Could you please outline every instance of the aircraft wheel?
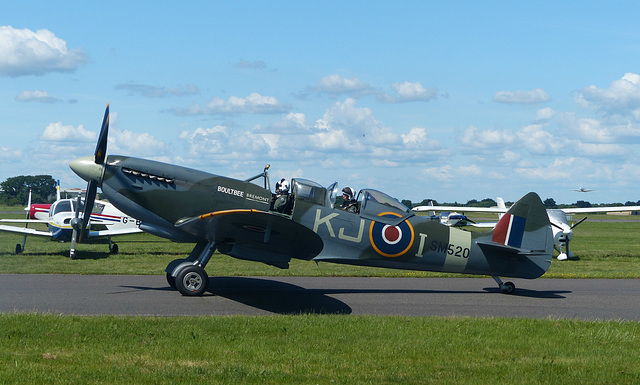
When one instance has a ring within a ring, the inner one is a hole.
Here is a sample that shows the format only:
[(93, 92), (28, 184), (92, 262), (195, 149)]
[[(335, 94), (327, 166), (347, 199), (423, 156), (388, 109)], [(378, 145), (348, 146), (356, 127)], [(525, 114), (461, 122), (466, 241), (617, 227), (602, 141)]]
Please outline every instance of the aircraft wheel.
[(513, 294), (515, 291), (515, 285), (511, 282), (505, 282), (500, 288), (503, 293), (508, 294)]
[(192, 265), (184, 268), (179, 272), (175, 280), (177, 290), (184, 296), (201, 296), (207, 288), (208, 284), (208, 276), (205, 270), (201, 266)]
[(119, 250), (119, 249), (118, 245), (114, 243), (111, 248), (110, 252), (112, 253), (110, 254), (118, 254)]
[(22, 247), (21, 244), (16, 244), (15, 253), (17, 254), (21, 254), (23, 250), (22, 251)]
[(166, 273), (166, 279), (171, 288), (175, 290), (177, 289), (176, 286), (176, 278), (171, 275), (171, 273)]

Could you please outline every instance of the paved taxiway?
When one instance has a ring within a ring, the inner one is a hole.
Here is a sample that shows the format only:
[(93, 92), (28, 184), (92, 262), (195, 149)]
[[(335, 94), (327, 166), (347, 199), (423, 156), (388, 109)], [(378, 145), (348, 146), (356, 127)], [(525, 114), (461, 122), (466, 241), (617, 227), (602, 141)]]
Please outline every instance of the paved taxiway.
[(607, 280), (603, 279), (563, 279), (513, 280), (518, 290), (514, 295), (501, 294), (492, 278), (367, 278), (335, 277), (211, 277), (207, 294), (202, 297), (184, 297), (169, 288), (164, 276), (23, 275), (8, 274), (0, 276), (0, 312), (45, 312), (59, 314), (94, 315), (103, 314), (130, 315), (226, 315), (233, 314), (256, 315), (302, 313), (396, 315), (419, 316), (459, 316), (503, 317), (640, 320), (640, 279)]

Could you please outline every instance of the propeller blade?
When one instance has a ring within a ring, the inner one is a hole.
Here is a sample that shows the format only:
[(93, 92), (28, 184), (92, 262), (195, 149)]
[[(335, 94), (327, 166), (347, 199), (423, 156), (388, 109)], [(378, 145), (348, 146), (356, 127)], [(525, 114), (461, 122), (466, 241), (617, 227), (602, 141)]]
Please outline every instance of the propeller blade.
[(71, 222), (72, 228), (73, 229), (72, 234), (70, 252), (70, 258), (75, 260), (75, 253), (76, 245), (78, 237), (79, 215), (81, 200), (79, 194), (76, 200), (75, 215)]
[(575, 224), (571, 226), (571, 230), (572, 229), (576, 227), (587, 219), (587, 217), (585, 217), (579, 221)]
[(90, 219), (91, 213), (93, 209), (94, 204), (97, 191), (97, 181), (91, 180), (88, 184), (84, 202), (84, 207), (82, 221), (80, 229), (79, 239), (81, 243), (86, 228)]
[(560, 226), (557, 224), (553, 222), (550, 222), (551, 225), (562, 231), (564, 231), (564, 229)]
[(109, 104), (107, 104), (98, 141), (95, 151), (95, 164), (103, 164), (106, 156), (107, 145), (109, 122)]

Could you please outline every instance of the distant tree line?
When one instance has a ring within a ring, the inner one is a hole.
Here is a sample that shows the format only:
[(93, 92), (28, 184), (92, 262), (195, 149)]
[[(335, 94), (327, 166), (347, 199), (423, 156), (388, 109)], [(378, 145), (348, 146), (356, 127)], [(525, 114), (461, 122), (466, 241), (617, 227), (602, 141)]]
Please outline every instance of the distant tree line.
[(7, 205), (27, 205), (29, 193), (31, 189), (33, 203), (51, 203), (55, 201), (56, 197), (56, 182), (51, 175), (37, 175), (35, 176), (18, 176), (9, 178), (0, 184), (0, 204)]
[[(487, 198), (482, 200), (470, 199), (467, 203), (451, 202), (446, 202), (440, 203), (435, 200), (429, 199), (425, 199), (418, 203), (414, 203), (409, 200), (402, 200), (402, 202), (406, 207), (428, 206), (429, 202), (433, 202), (433, 205), (438, 206), (449, 206), (472, 207), (497, 207), (497, 202), (491, 198)], [(640, 200), (635, 202), (629, 201), (622, 203), (591, 204), (590, 202), (581, 200), (571, 204), (557, 204), (553, 198), (548, 198), (543, 201), (543, 203), (547, 209), (558, 209), (574, 207), (582, 208), (597, 207), (629, 206), (640, 206)], [(515, 202), (505, 201), (507, 208)]]

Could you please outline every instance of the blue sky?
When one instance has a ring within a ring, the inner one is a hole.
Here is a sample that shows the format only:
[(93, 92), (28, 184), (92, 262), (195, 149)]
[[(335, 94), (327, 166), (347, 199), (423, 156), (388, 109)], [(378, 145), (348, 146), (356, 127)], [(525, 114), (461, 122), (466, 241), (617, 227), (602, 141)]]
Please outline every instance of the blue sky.
[[(67, 167), (71, 159), (92, 154), (104, 109), (110, 102), (111, 126), (108, 153), (150, 158), (238, 178), (252, 177), (270, 162), (272, 179), (302, 177), (327, 185), (335, 181), (356, 188), (376, 188), (400, 199), (419, 201), (428, 198), (449, 202), (500, 196), (512, 201), (531, 190), (564, 204), (586, 199), (592, 203), (638, 201), (640, 180), (640, 30), (636, 27), (640, 6), (635, 2), (616, 2), (602, 6), (600, 2), (375, 2), (231, 2), (215, 1), (167, 2), (152, 1), (98, 3), (37, 1), (4, 5), (0, 20), (0, 180), (19, 175), (51, 174), (69, 188), (84, 185)], [(580, 186), (596, 190), (585, 195), (572, 191)]]

